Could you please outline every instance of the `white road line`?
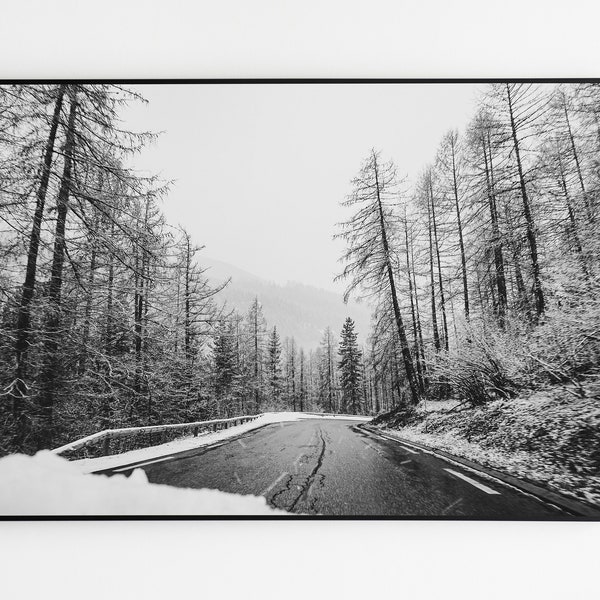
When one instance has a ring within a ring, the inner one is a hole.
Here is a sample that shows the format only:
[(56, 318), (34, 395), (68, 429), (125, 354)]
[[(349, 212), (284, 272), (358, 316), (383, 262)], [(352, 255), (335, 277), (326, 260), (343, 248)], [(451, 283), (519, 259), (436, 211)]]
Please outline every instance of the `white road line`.
[(378, 434), (375, 434), (376, 436), (389, 441), (393, 441), (399, 444), (403, 450), (407, 450), (406, 451), (414, 454), (418, 454), (419, 452), (417, 451), (407, 447), (397, 439), (392, 437), (382, 435)]
[(276, 486), (282, 479), (288, 475), (288, 473), (287, 472), (283, 472), (280, 476), (267, 487), (264, 491), (259, 494), (262, 496), (264, 496)]
[(171, 454), (170, 456), (160, 458), (139, 463), (125, 467), (118, 468), (113, 470), (113, 472), (121, 472), (126, 471), (133, 470), (139, 467), (161, 462), (174, 458)]
[(458, 472), (451, 469), (446, 468), (444, 470), (452, 474), (457, 477), (462, 479), (477, 488), (491, 495), (500, 495), (500, 492), (497, 491), (463, 474)]
[(441, 512), (441, 514), (445, 514), (450, 510), (455, 507), (462, 502), (462, 498), (459, 498), (459, 499), (452, 503)]
[(398, 464), (402, 464), (401, 465), (407, 464), (412, 462), (413, 461), (409, 459), (404, 461), (403, 461)]
[[(472, 473), (479, 477), (487, 479), (500, 486), (508, 489), (521, 495), (532, 499), (544, 505), (549, 506), (561, 512), (567, 512), (566, 509), (548, 500), (526, 491), (521, 488), (511, 484), (490, 474), (480, 470), (476, 469), (454, 459), (437, 453), (434, 449), (423, 448), (411, 445), (414, 448), (425, 454), (429, 455)], [(390, 439), (400, 442), (397, 438), (390, 437)], [(406, 444), (411, 444), (403, 440), (402, 442)]]

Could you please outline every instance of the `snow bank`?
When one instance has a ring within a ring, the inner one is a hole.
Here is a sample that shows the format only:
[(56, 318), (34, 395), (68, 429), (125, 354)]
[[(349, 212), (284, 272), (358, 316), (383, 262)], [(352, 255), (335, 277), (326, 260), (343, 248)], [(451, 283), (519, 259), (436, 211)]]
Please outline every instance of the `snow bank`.
[(254, 420), (237, 426), (215, 432), (205, 433), (195, 437), (191, 436), (177, 439), (160, 445), (129, 451), (124, 453), (90, 459), (83, 459), (72, 461), (72, 465), (77, 465), (81, 472), (88, 473), (161, 457), (173, 453), (185, 451), (212, 444), (241, 434), (266, 425), (277, 423), (319, 418), (368, 421), (369, 417), (329, 415), (325, 416), (296, 412), (278, 412), (274, 413), (266, 413)]
[(13, 516), (92, 515), (271, 515), (288, 513), (270, 508), (263, 497), (244, 496), (213, 490), (184, 489), (149, 483), (143, 470), (137, 468), (128, 479), (123, 475), (116, 475), (112, 477), (84, 474), (70, 462), (47, 451), (41, 451), (33, 457), (19, 454), (11, 455), (0, 459), (0, 514)]

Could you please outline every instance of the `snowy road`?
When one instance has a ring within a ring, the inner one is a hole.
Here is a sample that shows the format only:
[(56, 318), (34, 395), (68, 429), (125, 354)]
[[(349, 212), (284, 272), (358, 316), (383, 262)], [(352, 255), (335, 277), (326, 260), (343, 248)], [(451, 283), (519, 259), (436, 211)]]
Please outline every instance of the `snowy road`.
[(229, 492), (264, 496), (272, 506), (296, 513), (330, 515), (371, 516), (438, 516), (492, 519), (533, 519), (564, 518), (565, 514), (551, 506), (416, 449), (357, 428), (355, 422), (336, 419), (312, 419), (266, 426), (214, 445), (137, 463), (103, 473), (128, 473), (137, 466), (144, 469), (150, 482), (190, 488), (211, 488)]

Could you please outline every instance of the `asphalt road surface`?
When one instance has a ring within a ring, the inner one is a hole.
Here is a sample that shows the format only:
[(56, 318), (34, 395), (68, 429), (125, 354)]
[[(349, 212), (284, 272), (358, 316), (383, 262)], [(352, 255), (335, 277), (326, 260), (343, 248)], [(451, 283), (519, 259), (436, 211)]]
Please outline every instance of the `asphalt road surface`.
[(263, 495), (270, 505), (293, 513), (354, 516), (441, 517), (495, 519), (540, 519), (565, 518), (565, 513), (550, 505), (416, 449), (357, 428), (357, 421), (317, 418), (292, 422), (269, 425), (214, 445), (110, 470), (104, 473), (129, 473), (138, 466), (144, 469), (150, 482), (188, 488), (211, 488), (233, 493)]

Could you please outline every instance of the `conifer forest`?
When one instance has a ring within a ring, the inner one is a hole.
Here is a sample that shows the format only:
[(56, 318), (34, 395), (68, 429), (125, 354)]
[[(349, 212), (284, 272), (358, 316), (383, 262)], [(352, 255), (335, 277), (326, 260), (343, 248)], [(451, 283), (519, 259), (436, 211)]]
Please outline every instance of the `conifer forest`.
[(146, 102), (138, 90), (107, 83), (0, 84), (0, 454), (35, 453), (108, 428), (182, 423), (276, 411), (369, 415), (409, 425), (422, 407), (448, 403), (472, 411), (499, 401), (502, 408), (544, 390), (568, 406), (573, 419), (562, 423), (563, 435), (576, 428), (577, 447), (590, 454), (598, 439), (598, 420), (572, 425), (596, 408), (600, 390), (600, 87), (597, 83), (538, 84), (510, 82), (481, 85), (467, 128), (448, 130), (418, 173), (409, 173), (382, 149), (366, 147), (355, 159), (355, 178), (347, 183), (347, 196), (326, 199), (340, 209), (339, 223), (329, 232), (344, 249), (332, 280), (345, 285), (345, 299), (367, 305), (371, 315), (370, 331), (360, 331), (341, 303), (338, 320), (322, 325), (320, 345), (305, 348), (265, 311), (259, 294), (247, 306), (234, 308), (222, 299), (230, 280), (214, 281), (202, 258), (211, 249), (163, 213), (176, 182), (137, 169), (136, 159), (147, 145), (161, 144), (161, 132), (130, 130), (121, 115), (128, 106)]

